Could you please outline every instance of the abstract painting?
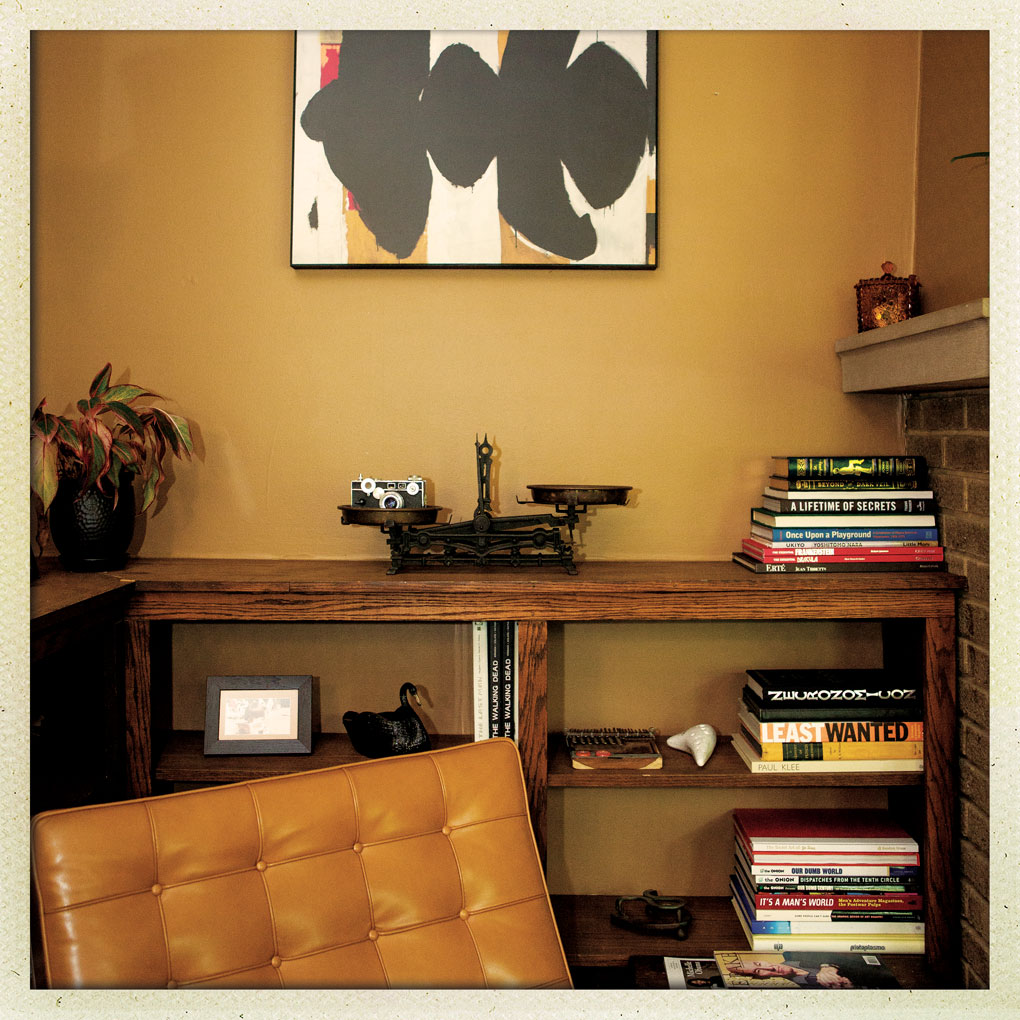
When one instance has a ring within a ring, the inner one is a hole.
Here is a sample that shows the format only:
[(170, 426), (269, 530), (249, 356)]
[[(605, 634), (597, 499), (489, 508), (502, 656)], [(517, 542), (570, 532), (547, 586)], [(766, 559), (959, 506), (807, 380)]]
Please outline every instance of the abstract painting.
[(336, 31), (296, 32), (291, 259), (294, 268), (403, 266), (655, 268), (657, 251), (656, 202), (657, 33), (641, 31)]

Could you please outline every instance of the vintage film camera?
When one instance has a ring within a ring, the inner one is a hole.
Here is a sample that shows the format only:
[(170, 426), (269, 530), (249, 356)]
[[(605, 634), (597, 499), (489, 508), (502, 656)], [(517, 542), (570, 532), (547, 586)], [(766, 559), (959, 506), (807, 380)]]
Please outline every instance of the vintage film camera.
[(360, 475), (351, 484), (352, 488), (351, 503), (353, 507), (376, 508), (391, 510), (405, 508), (421, 508), (426, 506), (425, 479), (420, 475), (411, 475), (403, 480), (382, 480)]

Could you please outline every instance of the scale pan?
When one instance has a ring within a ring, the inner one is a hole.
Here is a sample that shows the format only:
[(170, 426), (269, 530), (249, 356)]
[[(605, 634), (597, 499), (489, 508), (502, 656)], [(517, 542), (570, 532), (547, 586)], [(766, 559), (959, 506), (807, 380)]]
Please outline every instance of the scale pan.
[(392, 509), (346, 505), (338, 506), (341, 512), (343, 523), (361, 525), (375, 525), (388, 526), (392, 524), (409, 525), (434, 523), (442, 507), (435, 506)]
[(626, 503), (631, 486), (587, 485), (528, 485), (527, 488), (531, 490), (533, 502), (541, 504), (562, 505), (622, 505)]

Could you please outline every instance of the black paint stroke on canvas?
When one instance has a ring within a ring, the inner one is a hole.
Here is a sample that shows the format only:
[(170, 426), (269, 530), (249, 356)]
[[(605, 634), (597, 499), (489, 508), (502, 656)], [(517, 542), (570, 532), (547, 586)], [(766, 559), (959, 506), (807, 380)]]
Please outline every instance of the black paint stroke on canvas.
[(499, 210), (511, 227), (540, 248), (578, 262), (596, 252), (597, 237), (589, 216), (574, 213), (563, 181), (562, 162), (589, 205), (604, 209), (621, 197), (632, 182), (647, 145), (655, 147), (654, 81), (646, 87), (637, 71), (617, 52), (600, 41), (588, 47), (568, 66), (577, 31), (509, 31), (498, 75), (472, 48), (460, 42), (446, 48), (429, 71), (429, 33), (404, 31), (345, 31), (335, 79), (312, 97), (301, 116), (301, 127), (312, 140), (321, 141), (331, 170), (355, 198), (364, 222), (381, 247), (402, 259), (409, 256), (422, 236), (428, 216), (432, 179), (427, 152), (442, 175), (454, 185), (470, 188), (496, 159)]

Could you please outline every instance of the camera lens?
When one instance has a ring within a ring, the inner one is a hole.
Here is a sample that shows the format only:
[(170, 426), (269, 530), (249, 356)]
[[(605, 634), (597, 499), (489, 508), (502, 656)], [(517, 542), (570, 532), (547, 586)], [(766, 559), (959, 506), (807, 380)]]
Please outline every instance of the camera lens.
[(393, 490), (387, 490), (379, 500), (379, 504), (382, 509), (396, 509), (401, 508), (404, 504), (403, 497), (397, 492)]

